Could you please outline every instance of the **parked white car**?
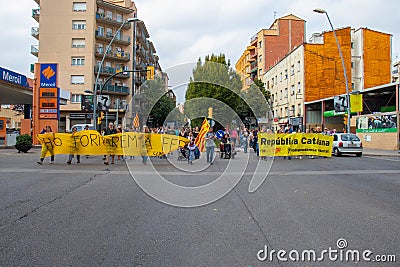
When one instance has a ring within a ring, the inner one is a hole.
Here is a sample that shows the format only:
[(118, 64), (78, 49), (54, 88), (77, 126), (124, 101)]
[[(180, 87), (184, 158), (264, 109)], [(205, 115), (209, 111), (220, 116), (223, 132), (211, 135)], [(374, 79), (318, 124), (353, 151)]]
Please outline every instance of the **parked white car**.
[(332, 153), (337, 157), (341, 155), (342, 154), (354, 154), (358, 157), (362, 157), (363, 147), (362, 142), (357, 135), (349, 133), (336, 133), (331, 135), (334, 137), (333, 142)]

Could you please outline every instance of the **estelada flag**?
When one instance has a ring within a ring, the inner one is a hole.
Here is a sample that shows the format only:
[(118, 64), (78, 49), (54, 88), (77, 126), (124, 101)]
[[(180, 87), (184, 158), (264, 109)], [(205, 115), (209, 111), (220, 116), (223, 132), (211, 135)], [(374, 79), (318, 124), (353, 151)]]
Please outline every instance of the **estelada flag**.
[(205, 118), (202, 124), (200, 131), (195, 140), (195, 143), (197, 147), (198, 147), (200, 151), (204, 151), (205, 145), (204, 139), (206, 134), (209, 130), (210, 129), (210, 125), (207, 120), (206, 118)]
[(138, 114), (136, 114), (133, 121), (134, 127), (138, 128), (140, 126)]

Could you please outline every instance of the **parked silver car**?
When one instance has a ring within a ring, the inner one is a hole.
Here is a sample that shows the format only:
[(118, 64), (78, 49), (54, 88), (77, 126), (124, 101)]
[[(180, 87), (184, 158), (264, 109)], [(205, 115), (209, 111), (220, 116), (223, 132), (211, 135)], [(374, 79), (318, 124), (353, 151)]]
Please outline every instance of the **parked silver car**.
[(362, 143), (358, 136), (354, 134), (344, 133), (334, 133), (336, 134), (332, 134), (334, 138), (333, 140), (332, 153), (337, 157), (341, 155), (342, 154), (354, 154), (358, 157), (362, 157), (363, 148)]

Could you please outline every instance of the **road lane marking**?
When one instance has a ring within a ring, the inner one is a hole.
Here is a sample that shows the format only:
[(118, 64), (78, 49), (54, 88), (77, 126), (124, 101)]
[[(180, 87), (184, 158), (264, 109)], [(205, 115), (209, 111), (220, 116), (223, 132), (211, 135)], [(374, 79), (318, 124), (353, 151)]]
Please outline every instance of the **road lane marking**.
[(396, 160), (397, 159), (392, 159), (381, 157), (367, 156), (363, 156), (365, 157), (375, 159), (377, 159), (389, 161), (400, 162), (400, 158)]
[[(320, 170), (298, 171), (292, 171), (270, 172), (270, 175), (275, 176), (297, 176), (302, 175), (306, 176), (314, 175), (312, 176), (331, 175), (347, 175), (382, 174), (400, 174), (400, 170), (378, 170), (380, 169), (368, 170), (363, 169), (361, 170), (340, 170), (324, 171)], [(75, 170), (67, 169), (24, 169), (20, 168), (16, 169), (12, 168), (4, 168), (0, 169), (0, 173), (31, 173), (54, 174), (104, 174), (104, 172), (108, 172), (111, 174), (119, 174), (123, 175), (127, 174), (130, 175), (130, 171), (112, 170), (81, 170), (73, 169)], [(196, 173), (191, 173), (175, 171), (160, 171), (161, 174), (166, 175), (176, 175), (199, 176), (197, 175), (205, 176), (203, 175), (209, 176), (218, 175), (220, 172), (213, 172), (207, 171)], [(146, 170), (139, 170), (135, 173), (142, 175), (149, 175), (150, 173)], [(254, 172), (245, 172), (244, 175), (252, 175)], [(237, 174), (243, 172), (232, 172), (232, 174)]]

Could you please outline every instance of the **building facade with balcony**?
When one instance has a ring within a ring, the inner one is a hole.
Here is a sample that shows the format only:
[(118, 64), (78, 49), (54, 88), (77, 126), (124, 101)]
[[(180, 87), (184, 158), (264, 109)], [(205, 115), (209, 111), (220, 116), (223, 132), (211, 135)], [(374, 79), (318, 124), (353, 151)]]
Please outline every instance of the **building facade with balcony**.
[[(45, 0), (34, 0), (39, 4), (39, 8), (32, 10), (32, 17), (39, 23), (39, 27), (32, 27), (31, 34), (39, 41), (39, 45), (32, 45), (31, 54), (38, 56), (38, 63), (59, 63), (59, 77), (58, 84), (60, 88), (72, 91), (71, 102), (62, 107), (60, 115), (59, 131), (65, 131), (75, 124), (88, 123), (93, 123), (93, 111), (90, 104), (83, 110), (83, 102), (91, 98), (86, 92), (95, 90), (96, 75), (99, 75), (98, 85), (104, 84), (102, 94), (108, 98), (107, 105), (108, 121), (115, 121), (118, 113), (118, 122), (128, 128), (133, 122), (133, 109), (130, 104), (135, 88), (139, 88), (146, 79), (146, 66), (154, 66), (157, 71), (161, 70), (153, 43), (149, 40), (150, 36), (143, 21), (138, 20), (130, 23), (124, 23), (130, 18), (136, 18), (137, 8), (132, 0), (84, 0), (80, 1), (66, 0), (61, 1)], [(116, 75), (105, 84), (104, 83), (111, 75)], [(109, 49), (107, 47), (113, 37), (114, 39)], [(99, 94), (100, 85), (96, 87), (97, 94)], [(105, 59), (102, 66), (100, 66), (103, 56)], [(124, 22), (121, 31), (117, 31)], [(132, 74), (132, 70), (141, 71)], [(106, 126), (104, 121), (102, 127)]]
[[(339, 132), (344, 128), (343, 119), (343, 114), (335, 114), (333, 97), (346, 94), (346, 88), (342, 63), (336, 42), (332, 30), (323, 33), (313, 34), (308, 43), (303, 44), (295, 49), (265, 73), (263, 79), (267, 89), (271, 91), (272, 109), (274, 111), (275, 125), (291, 123), (296, 125), (300, 121), (302, 126), (309, 128), (321, 127), (336, 128)], [(348, 79), (349, 92), (362, 92), (366, 89), (391, 83), (391, 35), (364, 28), (354, 29), (347, 27), (335, 30), (342, 51)]]
[(291, 123), (295, 129), (302, 127), (304, 114), (304, 81), (305, 77), (304, 68), (304, 46), (300, 45), (275, 65), (265, 72), (262, 79), (266, 86), (265, 88), (270, 91), (271, 95), (270, 103), (274, 118), (274, 121), (273, 125), (275, 129), (278, 129), (280, 125), (284, 125)]
[(244, 75), (241, 76), (244, 87), (248, 86), (248, 77), (252, 80), (257, 79), (262, 79), (264, 73), (273, 66), (275, 65), (295, 48), (304, 43), (305, 39), (305, 20), (291, 14), (277, 19), (273, 23), (268, 29), (262, 29), (253, 36), (251, 37), (249, 45), (243, 53), (235, 65), (238, 71), (242, 72), (245, 71)]

